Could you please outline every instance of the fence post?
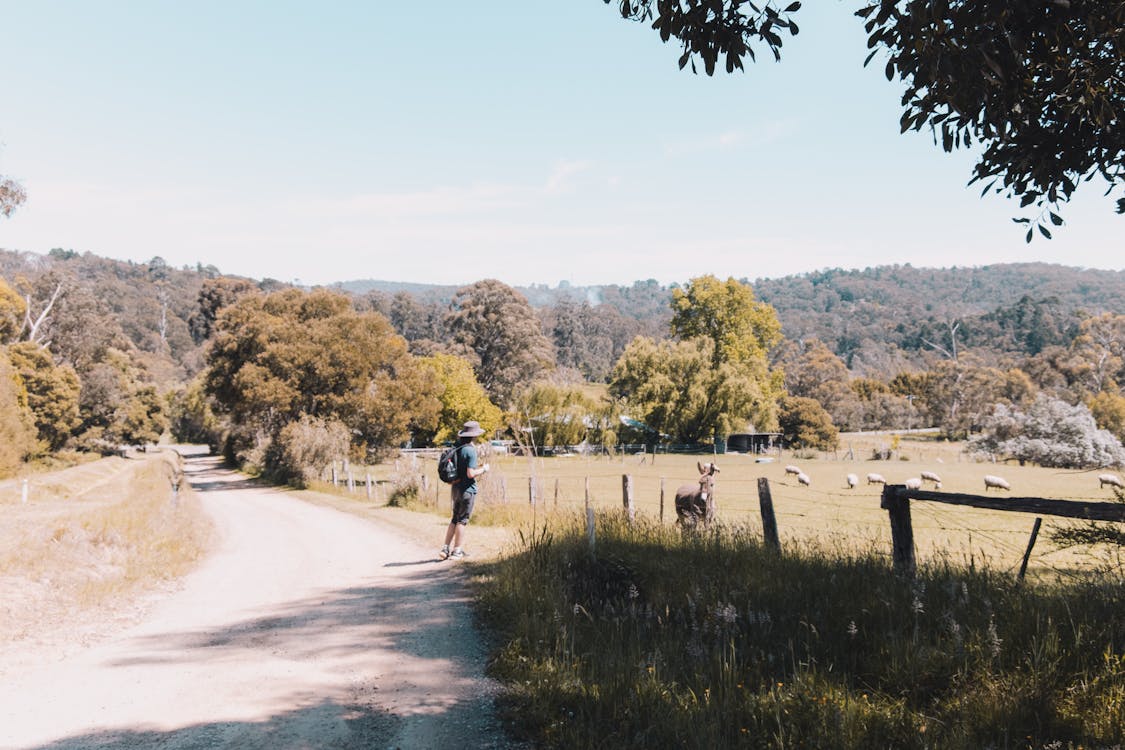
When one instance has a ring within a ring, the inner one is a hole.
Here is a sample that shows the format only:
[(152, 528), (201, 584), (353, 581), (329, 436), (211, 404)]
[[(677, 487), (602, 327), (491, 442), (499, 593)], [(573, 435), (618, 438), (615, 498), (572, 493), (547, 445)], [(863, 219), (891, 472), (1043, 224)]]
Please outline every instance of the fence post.
[(662, 525), (664, 521), (665, 497), (665, 491), (666, 479), (661, 476), (660, 483), (660, 501), (659, 520)]
[(372, 490), (371, 477), (370, 472), (366, 472), (366, 496), (369, 502), (372, 498)]
[(29, 492), (29, 479), (23, 479), (21, 483), (21, 501), (24, 505), (28, 502)]
[(506, 477), (501, 476), (500, 481), (500, 488), (501, 500), (503, 503), (507, 503), (506, 484)]
[(623, 502), (623, 506), (627, 522), (632, 523), (635, 519), (635, 511), (633, 485), (633, 479), (630, 475), (626, 474), (622, 476)]
[(1032, 550), (1036, 542), (1042, 521), (1042, 517), (1036, 517), (1026, 550), (1024, 554), (1018, 575), (1018, 580), (1024, 580), (1027, 567)]
[(529, 505), (534, 506), (536, 505), (536, 501), (534, 487), (534, 477), (529, 475), (528, 480), (528, 491)]
[(355, 486), (354, 477), (353, 473), (350, 467), (347, 470), (347, 479), (348, 489), (349, 493), (354, 494), (355, 490)]
[(554, 506), (556, 510), (558, 506), (559, 492), (559, 479), (560, 478), (556, 477), (554, 485)]
[(588, 512), (590, 508), (590, 480), (588, 476), (585, 479), (585, 506)]
[(595, 519), (594, 510), (588, 506), (586, 509), (586, 526), (589, 548), (591, 557), (595, 557)]
[(757, 481), (760, 509), (763, 525), (764, 540), (767, 545), (780, 552), (780, 542), (769, 483), (767, 477), (759, 477)]
[(912, 577), (916, 570), (916, 563), (909, 499), (900, 495), (905, 489), (905, 485), (884, 485), (881, 500), (881, 507), (888, 510), (892, 537), (893, 567), (896, 572)]
[(334, 488), (338, 483), (337, 469), (334, 460), (331, 469), (331, 480)]

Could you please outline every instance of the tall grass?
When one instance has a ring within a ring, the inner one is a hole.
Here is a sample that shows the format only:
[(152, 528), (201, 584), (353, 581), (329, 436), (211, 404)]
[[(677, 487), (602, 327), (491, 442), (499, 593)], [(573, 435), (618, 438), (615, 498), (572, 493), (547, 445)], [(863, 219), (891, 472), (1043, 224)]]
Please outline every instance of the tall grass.
[(1113, 747), (1125, 744), (1125, 582), (1097, 575), (1064, 583), (1018, 584), (1010, 576), (938, 562), (924, 565), (913, 581), (897, 577), (884, 557), (871, 550), (827, 549), (811, 545), (774, 554), (744, 529), (732, 527), (684, 538), (673, 528), (639, 522), (629, 527), (612, 513), (598, 518), (596, 555), (592, 555), (579, 520), (522, 534), (517, 550), (477, 570), (481, 610), (501, 640), (492, 670), (507, 686), (504, 704), (511, 718), (537, 746), (599, 748), (796, 748), (1016, 748)]

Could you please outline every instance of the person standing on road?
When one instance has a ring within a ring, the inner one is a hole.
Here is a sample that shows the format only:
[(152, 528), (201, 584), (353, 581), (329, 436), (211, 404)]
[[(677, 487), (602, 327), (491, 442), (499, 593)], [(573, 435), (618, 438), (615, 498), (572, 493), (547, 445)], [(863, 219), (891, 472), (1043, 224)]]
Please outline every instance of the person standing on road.
[(452, 515), (439, 556), (440, 560), (451, 559), (457, 560), (465, 558), (463, 548), (465, 529), (471, 517), (477, 492), (476, 478), (490, 470), (488, 462), (478, 467), (478, 453), (472, 441), (485, 433), (477, 421), (467, 421), (458, 435), (459, 440), (456, 461), (458, 472), (458, 479), (451, 484)]

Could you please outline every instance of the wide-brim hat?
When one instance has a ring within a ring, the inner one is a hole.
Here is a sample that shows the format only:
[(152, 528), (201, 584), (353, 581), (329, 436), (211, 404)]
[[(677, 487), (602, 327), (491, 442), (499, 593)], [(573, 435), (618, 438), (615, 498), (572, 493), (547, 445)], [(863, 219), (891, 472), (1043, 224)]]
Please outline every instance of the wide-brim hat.
[(464, 423), (462, 430), (458, 433), (458, 437), (475, 437), (484, 434), (485, 430), (482, 429), (477, 421), (468, 421)]

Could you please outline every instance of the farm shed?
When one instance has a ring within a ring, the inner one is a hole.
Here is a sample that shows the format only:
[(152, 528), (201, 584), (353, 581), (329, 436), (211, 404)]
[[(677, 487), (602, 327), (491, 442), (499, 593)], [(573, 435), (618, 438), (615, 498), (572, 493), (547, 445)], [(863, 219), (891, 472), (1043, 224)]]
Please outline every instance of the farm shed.
[(764, 453), (779, 446), (782, 434), (778, 432), (754, 432), (752, 433), (736, 433), (728, 435), (726, 441), (726, 448), (728, 452), (741, 453)]

